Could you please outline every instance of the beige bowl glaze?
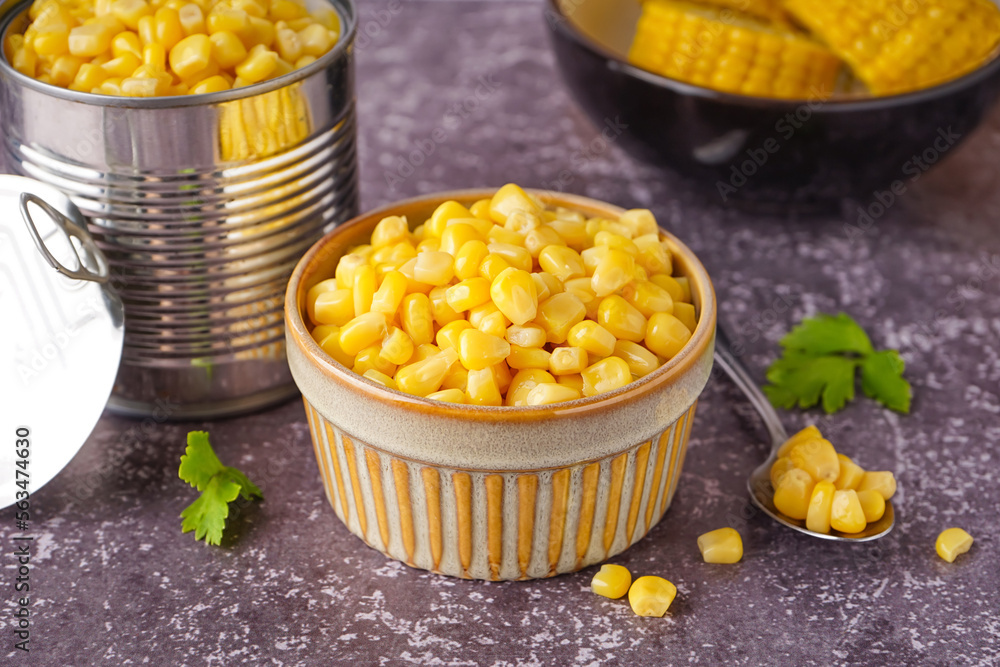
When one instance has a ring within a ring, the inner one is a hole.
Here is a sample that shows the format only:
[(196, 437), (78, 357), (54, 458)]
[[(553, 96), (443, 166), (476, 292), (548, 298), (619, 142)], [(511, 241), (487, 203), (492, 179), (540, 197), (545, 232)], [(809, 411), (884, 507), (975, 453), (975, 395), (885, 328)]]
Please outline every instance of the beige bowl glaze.
[[(426, 219), (438, 204), (451, 198), (467, 205), (493, 194), (489, 189), (441, 193), (402, 202), (361, 216), (335, 229), (310, 249), (297, 266), (288, 285), (285, 306), (289, 366), (303, 396), (325, 492), (339, 519), (368, 545), (411, 566), (457, 577), (496, 580), (534, 579), (572, 571), (606, 560), (639, 540), (662, 518), (675, 492), (698, 399), (711, 372), (717, 305), (710, 279), (698, 259), (676, 238), (663, 231), (673, 250), (675, 274), (688, 276), (699, 319), (691, 340), (679, 354), (655, 372), (616, 391), (571, 402), (542, 407), (475, 407), (427, 400), (391, 390), (358, 375), (331, 359), (313, 339), (304, 319), (306, 293), (316, 282), (333, 276), (336, 262), (350, 247), (367, 242), (376, 223), (387, 215), (406, 215), (412, 224)], [(587, 198), (537, 191), (532, 193), (547, 204), (575, 209), (589, 216), (618, 217), (623, 209)]]

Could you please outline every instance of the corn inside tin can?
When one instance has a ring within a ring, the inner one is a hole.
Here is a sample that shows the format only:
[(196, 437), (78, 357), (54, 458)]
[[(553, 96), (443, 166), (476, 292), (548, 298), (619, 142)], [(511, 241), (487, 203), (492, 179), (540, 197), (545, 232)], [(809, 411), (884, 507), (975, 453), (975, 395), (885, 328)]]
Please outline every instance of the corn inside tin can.
[[(358, 204), (353, 48), (358, 14), (352, 0), (311, 1), (308, 8), (333, 7), (342, 22), (337, 46), (311, 64), (268, 82), (221, 92), (176, 97), (130, 98), (83, 93), (49, 85), (20, 74), (0, 57), (0, 117), (5, 125), (3, 157), (11, 171), (56, 187), (67, 195), (86, 217), (88, 230), (110, 263), (110, 283), (125, 305), (124, 351), (109, 406), (120, 413), (181, 419), (224, 416), (255, 410), (284, 400), (297, 393), (286, 362), (282, 308), (286, 282), (299, 257), (330, 228), (356, 215)], [(30, 2), (0, 6), (0, 34), (23, 32), (28, 23)]]

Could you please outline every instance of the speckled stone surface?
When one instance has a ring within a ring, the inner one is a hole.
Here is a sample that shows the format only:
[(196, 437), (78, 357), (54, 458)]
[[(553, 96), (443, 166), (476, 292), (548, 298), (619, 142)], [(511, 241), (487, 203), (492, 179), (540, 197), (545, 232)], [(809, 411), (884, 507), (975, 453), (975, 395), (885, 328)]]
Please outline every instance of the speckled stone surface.
[[(865, 325), (879, 344), (901, 349), (916, 393), (911, 416), (898, 416), (862, 399), (828, 422), (815, 413), (783, 415), (792, 428), (816, 419), (835, 433), (836, 444), (868, 468), (895, 470), (899, 478), (896, 531), (880, 542), (854, 547), (800, 536), (748, 511), (744, 479), (765, 454), (764, 430), (748, 405), (725, 378), (714, 378), (702, 399), (677, 497), (665, 519), (647, 538), (615, 560), (636, 573), (664, 575), (678, 585), (679, 596), (665, 619), (635, 618), (624, 601), (607, 601), (588, 592), (593, 569), (541, 582), (499, 584), (453, 580), (409, 569), (365, 547), (341, 525), (324, 499), (301, 403), (229, 421), (172, 424), (124, 420), (107, 414), (69, 468), (32, 498), (37, 541), (32, 573), (33, 621), (30, 657), (14, 653), (9, 628), (0, 635), (0, 663), (46, 665), (326, 665), (464, 665), (865, 664), (1000, 665), (1000, 486), (1000, 162), (1000, 114), (907, 193), (866, 233), (852, 241), (845, 227), (858, 219), (846, 202), (843, 216), (784, 219), (723, 210), (673, 175), (636, 163), (613, 144), (587, 150), (598, 134), (571, 102), (554, 69), (538, 4), (519, 2), (363, 2), (363, 22), (378, 34), (359, 47), (358, 68), (363, 198), (366, 208), (420, 192), (513, 182), (546, 188), (572, 160), (573, 172), (564, 189), (628, 206), (646, 206), (700, 255), (716, 282), (722, 314), (759, 378), (776, 351), (776, 341), (800, 316), (845, 309)], [(179, 511), (195, 496), (175, 475), (186, 432), (207, 427), (222, 459), (245, 470), (262, 488), (267, 500), (242, 511), (222, 548), (209, 548), (180, 533)], [(745, 539), (745, 559), (734, 567), (702, 564), (694, 541), (699, 533), (725, 525), (736, 527)], [(933, 553), (936, 534), (947, 526), (961, 525), (977, 538), (972, 551), (950, 566)], [(12, 518), (7, 509), (1, 527), (4, 614), (13, 610)], [(406, 177), (397, 170), (407, 160), (422, 162)]]

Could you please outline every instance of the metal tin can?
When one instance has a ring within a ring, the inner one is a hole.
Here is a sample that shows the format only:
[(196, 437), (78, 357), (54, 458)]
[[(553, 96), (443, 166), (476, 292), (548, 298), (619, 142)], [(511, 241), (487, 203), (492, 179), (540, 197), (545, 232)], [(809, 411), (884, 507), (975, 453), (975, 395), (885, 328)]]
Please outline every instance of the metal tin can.
[[(173, 419), (223, 416), (249, 411), (287, 399), (296, 393), (285, 359), (282, 305), (286, 282), (299, 257), (329, 228), (355, 215), (358, 207), (353, 51), (357, 15), (353, 0), (332, 0), (343, 26), (340, 41), (331, 51), (307, 67), (261, 84), (212, 94), (141, 99), (81, 93), (48, 85), (20, 74), (0, 57), (0, 114), (5, 126), (4, 157), (13, 171), (54, 186), (67, 194), (87, 219), (88, 229), (110, 262), (111, 284), (125, 304), (126, 323), (123, 360), (108, 407), (120, 413), (165, 415)], [(11, 7), (0, 23), (0, 35), (22, 31), (28, 23), (28, 2)]]

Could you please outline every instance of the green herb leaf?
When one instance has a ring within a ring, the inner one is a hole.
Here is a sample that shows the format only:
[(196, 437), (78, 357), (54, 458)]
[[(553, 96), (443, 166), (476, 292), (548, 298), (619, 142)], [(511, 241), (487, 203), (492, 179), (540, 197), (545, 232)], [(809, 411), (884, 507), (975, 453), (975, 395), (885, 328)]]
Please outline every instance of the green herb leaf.
[(835, 316), (823, 314), (804, 320), (781, 340), (784, 355), (772, 364), (767, 371), (768, 384), (762, 389), (775, 406), (787, 409), (798, 407), (805, 409), (821, 404), (826, 413), (835, 413), (855, 398), (855, 377), (858, 366), (862, 369), (862, 388), (865, 394), (891, 409), (909, 413), (911, 390), (909, 383), (902, 377), (904, 362), (896, 350), (875, 351), (866, 332), (848, 315), (842, 313)]
[(214, 452), (209, 442), (208, 433), (200, 431), (188, 432), (186, 453), (181, 458), (178, 476), (201, 492), (201, 496), (181, 512), (183, 534), (194, 530), (196, 540), (204, 539), (209, 544), (220, 545), (229, 512), (229, 503), (241, 496), (247, 500), (257, 497), (263, 498), (261, 491), (244, 473), (235, 468), (224, 466)]
[(895, 411), (909, 414), (912, 392), (909, 382), (902, 377), (905, 367), (905, 363), (896, 350), (884, 350), (876, 353), (865, 359), (861, 367), (862, 377), (862, 388), (866, 396), (875, 400)]

